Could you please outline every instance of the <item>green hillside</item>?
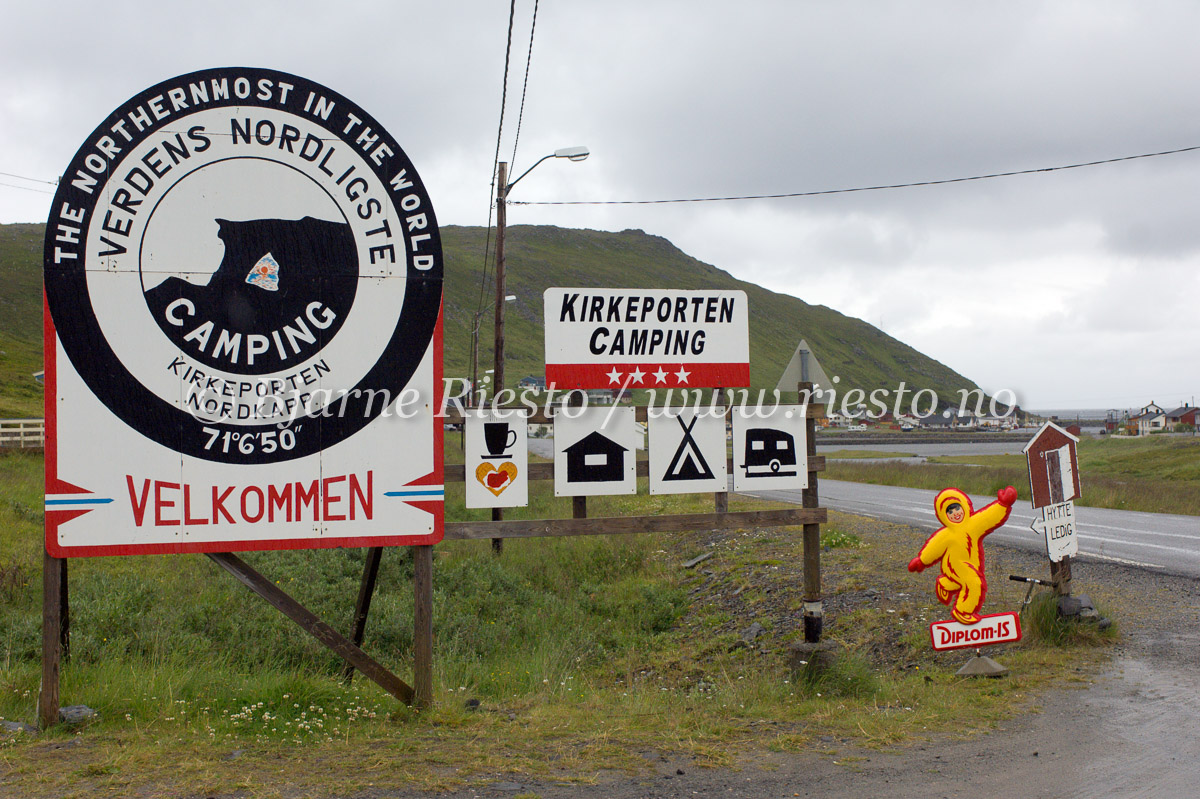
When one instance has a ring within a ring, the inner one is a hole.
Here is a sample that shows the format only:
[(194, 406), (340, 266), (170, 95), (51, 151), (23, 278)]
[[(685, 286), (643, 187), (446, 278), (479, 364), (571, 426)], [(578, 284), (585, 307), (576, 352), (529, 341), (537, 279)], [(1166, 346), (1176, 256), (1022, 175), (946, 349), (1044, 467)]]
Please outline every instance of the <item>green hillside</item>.
[[(973, 382), (860, 320), (737, 280), (726, 272), (688, 256), (665, 239), (632, 229), (617, 233), (538, 226), (517, 226), (507, 229), (508, 292), (518, 299), (509, 305), (506, 320), (507, 383), (514, 385), (521, 376), (543, 374), (542, 292), (550, 286), (745, 290), (751, 310), (750, 352), (753, 387), (773, 388), (800, 338), (806, 338), (828, 374), (841, 377), (840, 388), (896, 388), (902, 379), (910, 389), (932, 388), (943, 398), (956, 398), (959, 388), (975, 388)], [(0, 225), (0, 418), (41, 414), (42, 392), (30, 375), (41, 368), (41, 265), (42, 225)], [(480, 296), (479, 278), (487, 233), (483, 228), (449, 226), (442, 229), (446, 264), (445, 325), (445, 374), (449, 377), (469, 375), (472, 318)], [(481, 371), (492, 363), (492, 285), (485, 294), (480, 340)]]
[[(512, 386), (521, 376), (543, 374), (542, 293), (548, 286), (746, 290), (751, 313), (749, 336), (752, 386), (773, 389), (800, 339), (805, 338), (830, 377), (840, 376), (839, 388), (896, 388), (903, 379), (909, 388), (933, 388), (940, 397), (957, 401), (957, 389), (977, 387), (972, 381), (861, 320), (741, 281), (724, 271), (687, 255), (665, 239), (632, 229), (617, 233), (538, 226), (508, 227), (506, 243), (507, 293), (517, 296), (506, 317), (507, 382)], [(443, 227), (444, 252), (446, 257), (446, 376), (466, 375), (469, 368), (470, 329), (479, 294), (479, 276), (487, 231), (481, 228)], [(491, 293), (485, 298), (487, 311), (481, 329), (480, 360), (486, 367), (492, 363)]]
[(42, 351), (41, 334), (42, 306), (41, 273), (43, 226), (31, 224), (0, 225), (0, 418), (42, 417), (43, 388), (31, 377), (33, 373), (42, 369)]

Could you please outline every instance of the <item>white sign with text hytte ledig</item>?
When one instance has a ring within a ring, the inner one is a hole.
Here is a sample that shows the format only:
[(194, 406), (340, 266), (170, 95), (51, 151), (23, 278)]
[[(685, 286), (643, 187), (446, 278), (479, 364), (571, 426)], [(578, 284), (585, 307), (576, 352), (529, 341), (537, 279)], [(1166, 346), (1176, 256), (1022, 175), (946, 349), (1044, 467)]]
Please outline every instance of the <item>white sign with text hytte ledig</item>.
[(1034, 519), (1031, 525), (1032, 529), (1040, 533), (1044, 538), (1049, 559), (1053, 562), (1060, 562), (1065, 557), (1074, 557), (1078, 552), (1078, 539), (1075, 510), (1073, 500), (1040, 507), (1041, 516)]
[(808, 471), (806, 429), (806, 405), (776, 405), (772, 406), (735, 407), (732, 413), (732, 422), (734, 491), (792, 490), (808, 488)]
[(467, 508), (505, 508), (526, 506), (528, 502), (528, 428), (526, 411), (520, 410), (481, 409), (467, 412), (464, 417), (465, 479), (465, 503)]

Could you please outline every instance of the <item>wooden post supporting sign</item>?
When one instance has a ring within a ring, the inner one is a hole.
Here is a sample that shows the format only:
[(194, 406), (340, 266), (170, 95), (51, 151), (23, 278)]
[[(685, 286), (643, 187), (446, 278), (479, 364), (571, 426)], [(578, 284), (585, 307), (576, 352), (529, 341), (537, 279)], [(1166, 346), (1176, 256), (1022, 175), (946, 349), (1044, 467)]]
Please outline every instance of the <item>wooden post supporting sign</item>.
[(433, 652), (433, 611), (432, 590), (433, 546), (417, 546), (413, 548), (414, 562), (414, 589), (415, 593), (414, 614), (414, 677), (415, 689), (413, 699), (414, 706), (420, 709), (430, 708), (433, 703), (433, 678), (432, 674)]
[[(803, 625), (805, 641), (809, 643), (819, 642), (823, 626), (823, 606), (821, 597), (820, 546), (820, 524), (807, 522), (803, 527), (804, 595)], [(818, 472), (809, 470), (808, 487), (802, 490), (802, 506), (807, 509), (819, 508)], [(806, 443), (810, 469), (815, 459), (815, 420), (811, 414), (806, 418)], [(811, 401), (813, 383), (798, 383), (798, 390), (801, 397)]]
[(43, 574), (43, 624), (42, 675), (38, 701), (38, 716), (40, 729), (46, 729), (57, 723), (59, 710), (59, 675), (62, 646), (62, 560), (45, 552)]

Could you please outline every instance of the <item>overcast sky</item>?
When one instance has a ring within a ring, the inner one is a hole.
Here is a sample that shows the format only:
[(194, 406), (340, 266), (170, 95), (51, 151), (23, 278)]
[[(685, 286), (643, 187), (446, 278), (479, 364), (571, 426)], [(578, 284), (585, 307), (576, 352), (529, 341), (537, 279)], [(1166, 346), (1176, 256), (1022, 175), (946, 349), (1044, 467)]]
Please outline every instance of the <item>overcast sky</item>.
[[(534, 1), (517, 0), (501, 160), (513, 160), (517, 173), (554, 148), (586, 143), (593, 155), (586, 162), (547, 161), (513, 190), (513, 201), (638, 200), (803, 192), (933, 180), (1077, 163), (1200, 145), (1200, 4), (1185, 2), (763, 2), (543, 0), (538, 10), (520, 139), (512, 159)], [(866, 320), (980, 383), (986, 390), (1012, 389), (1026, 408), (1099, 408), (1178, 404), (1200, 393), (1200, 151), (1087, 168), (936, 186), (775, 200), (651, 205), (512, 206), (508, 222), (610, 230), (637, 228), (668, 238), (687, 253), (742, 278)], [(212, 0), (202, 3), (8, 3), (0, 62), (0, 174), (0, 222), (45, 221), (53, 187), (23, 179), (55, 180), (94, 127), (127, 98), (164, 79), (205, 67), (258, 65), (308, 77), (356, 101), (388, 128), (418, 167), (443, 224), (486, 225), (500, 108), (509, 8), (508, 2), (268, 2)]]

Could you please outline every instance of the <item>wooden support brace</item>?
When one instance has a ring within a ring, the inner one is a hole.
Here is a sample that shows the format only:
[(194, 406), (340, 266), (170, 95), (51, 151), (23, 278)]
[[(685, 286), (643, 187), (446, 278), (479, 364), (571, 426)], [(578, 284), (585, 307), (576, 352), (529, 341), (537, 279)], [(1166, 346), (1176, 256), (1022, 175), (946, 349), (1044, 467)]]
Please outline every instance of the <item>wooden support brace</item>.
[(232, 553), (207, 553), (207, 557), (225, 569), (241, 582), (299, 625), (320, 642), (351, 664), (365, 676), (378, 684), (405, 704), (412, 704), (415, 690), (337, 632), (307, 609)]
[(68, 661), (70, 657), (70, 621), (68, 579), (68, 558), (59, 559), (60, 567), (60, 584), (59, 588), (61, 613), (60, 630), (60, 643), (63, 661)]
[[(351, 641), (355, 646), (361, 648), (365, 635), (365, 628), (376, 583), (383, 549), (382, 547), (373, 547), (368, 549), (365, 564), (355, 611)], [(348, 685), (351, 681), (354, 671), (353, 663), (347, 662), (343, 670), (343, 679)]]

